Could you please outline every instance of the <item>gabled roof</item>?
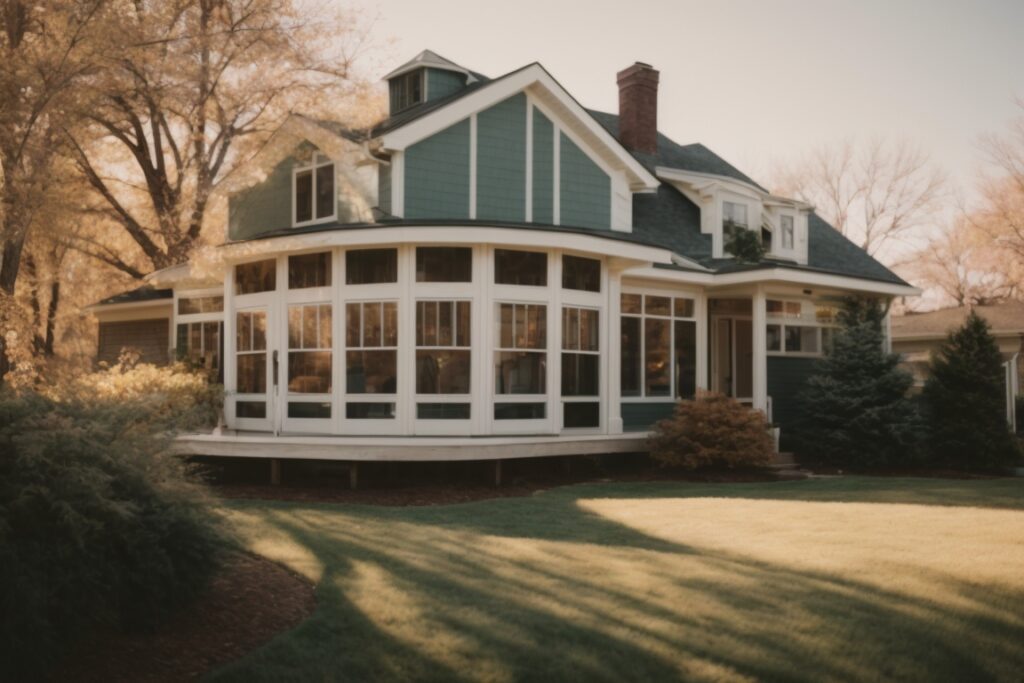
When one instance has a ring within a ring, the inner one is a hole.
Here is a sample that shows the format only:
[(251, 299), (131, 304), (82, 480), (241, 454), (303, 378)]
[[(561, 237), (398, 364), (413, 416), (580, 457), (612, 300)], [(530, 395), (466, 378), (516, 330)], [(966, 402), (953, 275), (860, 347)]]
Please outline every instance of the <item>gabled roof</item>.
[(150, 285), (144, 285), (135, 289), (122, 292), (99, 301), (96, 305), (110, 305), (156, 301), (173, 298), (173, 291), (170, 289), (163, 289), (155, 288)]
[[(657, 153), (653, 155), (634, 151), (633, 155), (653, 172), (657, 166), (661, 166), (688, 171), (717, 175), (735, 179), (749, 184), (765, 192), (769, 191), (700, 143), (680, 145), (659, 131), (657, 138)], [(619, 115), (593, 110), (588, 110), (591, 115), (614, 136), (618, 137), (619, 123)]]
[(987, 321), (995, 335), (1024, 335), (1024, 302), (1007, 302), (996, 304), (954, 307), (921, 313), (908, 313), (902, 316), (895, 316), (890, 320), (893, 339), (932, 338), (944, 338), (952, 329), (962, 326), (972, 308), (981, 317)]

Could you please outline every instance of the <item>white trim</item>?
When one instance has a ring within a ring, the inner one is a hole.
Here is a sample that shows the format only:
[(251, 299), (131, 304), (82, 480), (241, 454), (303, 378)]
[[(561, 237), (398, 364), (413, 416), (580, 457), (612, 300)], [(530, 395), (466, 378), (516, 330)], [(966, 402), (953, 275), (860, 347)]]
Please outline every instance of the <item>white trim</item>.
[(153, 299), (145, 301), (114, 303), (105, 304), (101, 303), (94, 304), (84, 307), (83, 311), (95, 314), (108, 312), (123, 311), (140, 308), (170, 307), (172, 313), (175, 305), (173, 296), (172, 298), (167, 298)]
[(405, 178), (404, 165), (404, 152), (394, 152), (391, 158), (391, 215), (399, 218), (404, 217), (404, 182)]
[(767, 352), (766, 306), (767, 298), (763, 285), (759, 284), (756, 288), (752, 301), (752, 344), (753, 366), (752, 388), (754, 408), (768, 414), (767, 371)]
[(447, 105), (383, 135), (382, 139), (383, 147), (388, 150), (403, 150), (418, 141), (442, 130), (527, 88), (533, 88), (548, 94), (563, 108), (578, 121), (582, 129), (607, 151), (631, 177), (631, 188), (635, 190), (656, 190), (660, 181), (641, 164), (555, 81), (553, 77), (539, 64), (533, 64), (507, 76), (491, 82)]

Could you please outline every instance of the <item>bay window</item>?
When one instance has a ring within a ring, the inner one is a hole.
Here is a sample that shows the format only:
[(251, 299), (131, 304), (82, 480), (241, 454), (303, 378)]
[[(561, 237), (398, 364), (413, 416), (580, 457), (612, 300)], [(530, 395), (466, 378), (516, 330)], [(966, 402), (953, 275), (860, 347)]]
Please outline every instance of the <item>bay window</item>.
[(332, 313), (330, 304), (297, 304), (288, 307), (288, 392), (298, 394), (330, 394), (332, 387), (332, 340), (331, 327)]
[[(398, 307), (395, 301), (351, 302), (346, 305), (346, 394), (353, 395), (395, 396), (397, 389)], [(346, 417), (357, 419), (389, 419), (394, 417), (394, 401), (364, 400), (348, 402), (346, 406)]]
[(787, 355), (819, 356), (831, 346), (836, 324), (837, 308), (827, 304), (816, 304), (809, 301), (768, 299), (766, 303), (767, 318), (766, 333), (767, 351), (773, 355)]

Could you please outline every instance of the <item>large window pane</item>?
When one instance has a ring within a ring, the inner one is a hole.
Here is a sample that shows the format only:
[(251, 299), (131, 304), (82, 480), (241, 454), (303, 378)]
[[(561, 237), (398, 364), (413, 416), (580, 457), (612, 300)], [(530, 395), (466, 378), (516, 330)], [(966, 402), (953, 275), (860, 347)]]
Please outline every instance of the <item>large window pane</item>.
[(526, 304), (500, 304), (499, 311), (499, 343), (502, 348), (531, 349), (546, 348), (546, 305)]
[(562, 353), (562, 396), (597, 396), (599, 392), (599, 362), (600, 356), (595, 354)]
[(564, 255), (562, 261), (563, 266), (562, 287), (568, 289), (595, 292), (600, 292), (601, 286), (601, 262), (597, 260), (569, 255)]
[(441, 350), (416, 350), (417, 394), (470, 394), (470, 350)]
[(331, 255), (329, 251), (319, 253), (289, 256), (288, 261), (288, 289), (296, 289), (316, 287), (325, 287), (331, 285)]
[(623, 317), (621, 321), (621, 364), (620, 368), (621, 390), (622, 396), (640, 396), (642, 379), (641, 364), (641, 318)]
[(335, 169), (333, 164), (321, 166), (316, 169), (316, 215), (318, 219), (333, 216), (335, 211), (334, 173)]
[(235, 265), (235, 294), (239, 295), (271, 291), (276, 288), (276, 259), (267, 259), (267, 260)]
[(565, 428), (595, 428), (600, 426), (600, 404), (589, 402), (570, 402), (563, 405), (563, 424)]
[(494, 407), (494, 420), (530, 420), (543, 419), (546, 414), (546, 403), (496, 403)]
[(346, 419), (394, 419), (395, 415), (395, 403), (362, 402), (348, 402), (346, 405)]
[(266, 392), (266, 352), (237, 355), (237, 392), (241, 394), (261, 394)]
[(692, 399), (696, 392), (697, 367), (696, 360), (696, 325), (695, 321), (677, 320), (675, 324), (675, 336), (674, 340), (676, 372), (676, 398)]
[(622, 294), (620, 299), (621, 313), (626, 314), (638, 314), (642, 313), (642, 295), (636, 294)]
[(302, 352), (290, 352), (288, 356), (288, 374), (289, 380), (288, 391), (292, 393), (315, 393), (319, 394), (330, 393), (332, 384), (331, 379), (331, 351), (304, 351)]
[(530, 252), (499, 249), (495, 249), (495, 283), (500, 284), (542, 286), (547, 286), (547, 254), (542, 252)]
[(375, 351), (347, 351), (346, 356), (346, 389), (349, 394), (395, 394), (397, 386), (396, 351), (390, 350), (379, 350)]
[(178, 301), (178, 314), (181, 315), (206, 313), (219, 312), (223, 311), (223, 296), (210, 296), (208, 297), (194, 297), (180, 298)]
[(397, 249), (366, 249), (364, 250), (350, 250), (346, 252), (346, 283), (354, 285), (359, 284), (392, 283), (397, 282)]
[(312, 220), (313, 188), (313, 174), (311, 170), (307, 170), (296, 173), (295, 178), (295, 219), (297, 223), (306, 222)]
[(495, 366), (495, 393), (500, 394), (545, 394), (546, 354), (541, 352), (510, 351), (510, 352), (497, 352)]
[(790, 352), (815, 353), (819, 352), (818, 335), (818, 327), (813, 327), (787, 325), (785, 328), (785, 351)]
[(417, 247), (416, 252), (416, 282), (472, 282), (472, 249), (468, 247)]
[(644, 322), (645, 354), (645, 396), (671, 396), (670, 359), (669, 351), (670, 335), (670, 321), (666, 320), (647, 318)]

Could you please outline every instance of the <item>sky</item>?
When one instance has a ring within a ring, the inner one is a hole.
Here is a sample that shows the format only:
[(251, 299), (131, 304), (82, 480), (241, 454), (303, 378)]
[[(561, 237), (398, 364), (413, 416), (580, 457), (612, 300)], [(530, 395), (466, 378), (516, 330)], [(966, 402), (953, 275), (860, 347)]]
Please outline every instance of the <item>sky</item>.
[(639, 60), (660, 69), (659, 129), (679, 143), (701, 142), (756, 179), (766, 181), (772, 168), (821, 145), (851, 139), (906, 137), (923, 147), (968, 198), (984, 160), (977, 143), (981, 134), (1001, 131), (1019, 112), (1014, 98), (1024, 97), (1024, 0), (864, 0), (841, 2), (836, 0), (592, 1), (532, 0), (494, 3), (483, 0), (363, 0), (364, 11), (375, 20), (371, 35), (375, 47), (368, 65), (377, 78), (427, 47), (466, 67), (493, 77), (538, 60), (587, 108), (617, 111), (616, 72)]

